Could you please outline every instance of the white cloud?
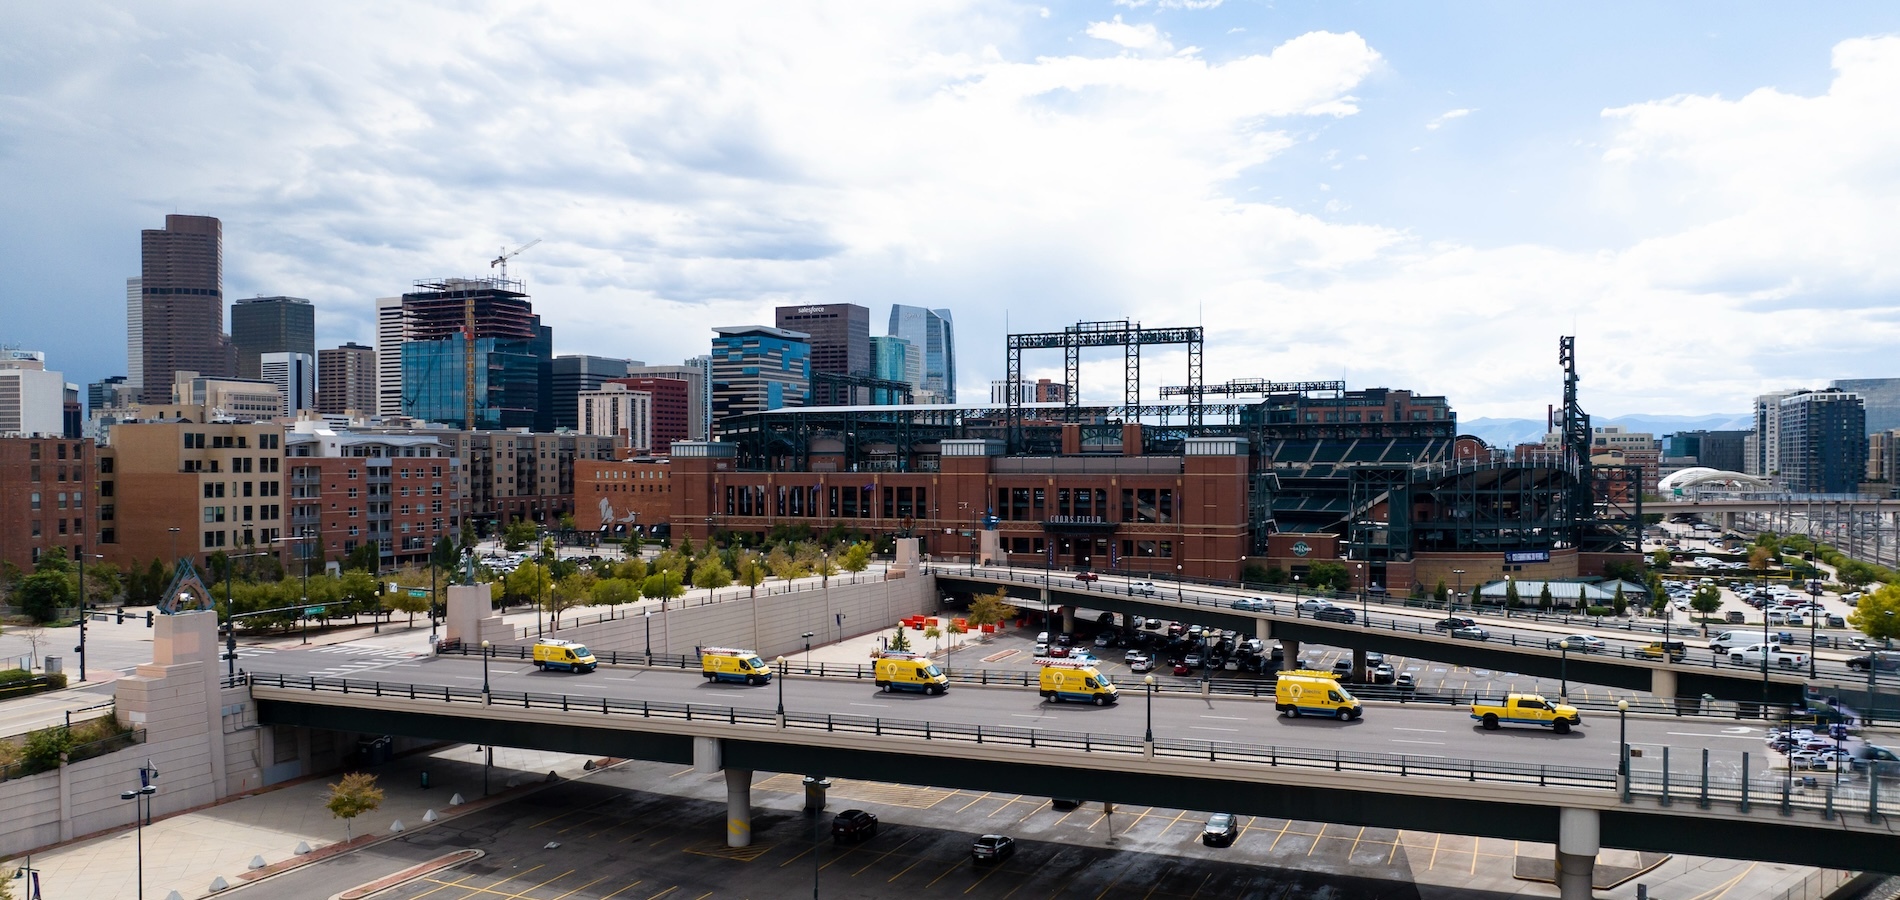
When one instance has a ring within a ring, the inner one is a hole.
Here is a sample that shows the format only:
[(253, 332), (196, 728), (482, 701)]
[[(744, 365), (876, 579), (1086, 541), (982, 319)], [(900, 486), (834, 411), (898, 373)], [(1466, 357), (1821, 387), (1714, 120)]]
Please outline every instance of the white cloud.
[(1459, 108), (1444, 112), (1426, 124), (1426, 130), (1436, 130), (1449, 121), (1465, 117), (1475, 111), (1471, 109)]
[(1139, 50), (1153, 49), (1165, 52), (1172, 49), (1172, 45), (1156, 28), (1152, 23), (1130, 24), (1124, 23), (1118, 13), (1110, 22), (1091, 22), (1085, 32), (1088, 36), (1117, 44), (1125, 48)]

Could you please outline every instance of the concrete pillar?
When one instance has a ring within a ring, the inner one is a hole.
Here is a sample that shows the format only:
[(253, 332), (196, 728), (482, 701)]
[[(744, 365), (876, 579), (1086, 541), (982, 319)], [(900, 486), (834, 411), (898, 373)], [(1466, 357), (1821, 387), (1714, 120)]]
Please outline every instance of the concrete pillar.
[(489, 587), (485, 584), (471, 585), (449, 585), (445, 592), (445, 615), (443, 639), (449, 641), (460, 641), (465, 645), (478, 645), (481, 639), (481, 621), (495, 616)]
[(751, 842), (750, 809), (750, 785), (753, 770), (728, 768), (724, 770), (728, 800), (728, 846), (736, 848), (749, 846)]
[(1676, 672), (1668, 669), (1659, 668), (1652, 670), (1651, 678), (1652, 682), (1650, 693), (1659, 698), (1669, 699), (1677, 696), (1678, 690), (1678, 676)]
[(1353, 670), (1348, 680), (1353, 683), (1359, 683), (1366, 680), (1368, 663), (1366, 650), (1355, 648), (1352, 652), (1353, 658)]
[(805, 792), (805, 799), (804, 810), (808, 813), (814, 814), (824, 809), (827, 802), (827, 792), (831, 784), (828, 778), (821, 776), (806, 776), (803, 781)]
[(1075, 631), (1075, 607), (1071, 606), (1065, 606), (1061, 608), (1062, 633), (1073, 634)]
[(1297, 668), (1300, 649), (1300, 641), (1283, 637), (1280, 642), (1284, 650), (1282, 666), (1283, 670), (1291, 670)]
[(718, 738), (696, 736), (693, 740), (693, 763), (695, 771), (700, 774), (711, 774), (722, 769), (720, 743)]
[(1556, 878), (1561, 900), (1590, 900), (1593, 896), (1593, 881), (1595, 857), (1600, 847), (1600, 817), (1596, 810), (1563, 808), (1559, 810), (1560, 817), (1556, 861)]
[(1265, 643), (1272, 639), (1272, 620), (1262, 618), (1255, 620), (1255, 637)]
[(993, 530), (983, 530), (978, 532), (978, 565), (984, 565), (999, 564), (1003, 561), (999, 538), (999, 533)]

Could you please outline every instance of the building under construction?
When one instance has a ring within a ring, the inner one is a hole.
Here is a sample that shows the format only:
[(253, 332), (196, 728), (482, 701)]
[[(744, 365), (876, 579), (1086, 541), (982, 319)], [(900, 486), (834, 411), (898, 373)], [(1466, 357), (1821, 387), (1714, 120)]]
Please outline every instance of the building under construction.
[(542, 324), (520, 282), (503, 278), (455, 279), (416, 281), (414, 290), (402, 295), (402, 415), (475, 430), (527, 428), (537, 432), (552, 432), (552, 330)]
[[(1461, 579), (1466, 587), (1504, 575), (1546, 579), (1601, 574), (1608, 563), (1637, 559), (1641, 492), (1626, 489), (1632, 474), (1590, 465), (1588, 419), (1577, 404), (1573, 344), (1563, 339), (1565, 434), (1581, 436), (1553, 453), (1523, 458), (1495, 456), (1458, 437), (1456, 417), (1445, 398), (1383, 388), (1347, 390), (1343, 382), (1200, 381), (1200, 328), (1145, 329), (1132, 322), (1083, 323), (1060, 332), (1011, 336), (1006, 403), (993, 405), (857, 406), (777, 409), (726, 420), (719, 444), (678, 445), (673, 458), (672, 526), (695, 535), (711, 530), (764, 532), (780, 525), (834, 526), (872, 534), (902, 531), (923, 536), (930, 552), (952, 556), (981, 553), (987, 530), (1003, 555), (1017, 562), (1229, 579), (1251, 565), (1301, 575), (1321, 560), (1341, 563), (1361, 588), (1399, 591)], [(1119, 405), (1084, 405), (1077, 394), (1080, 352), (1093, 347), (1120, 347), (1126, 358), (1126, 395)], [(1067, 403), (1019, 403), (1023, 349), (1063, 350)], [(1160, 388), (1161, 403), (1140, 403), (1140, 348), (1156, 344), (1189, 346), (1187, 383)]]

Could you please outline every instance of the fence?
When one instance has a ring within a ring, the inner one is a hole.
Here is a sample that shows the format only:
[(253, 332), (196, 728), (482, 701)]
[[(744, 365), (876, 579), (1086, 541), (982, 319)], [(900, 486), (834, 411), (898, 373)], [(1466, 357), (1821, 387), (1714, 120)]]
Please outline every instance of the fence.
[(1718, 752), (1703, 748), (1694, 754), (1672, 754), (1665, 746), (1654, 756), (1647, 752), (1629, 757), (1629, 783), (1625, 794), (1653, 797), (1663, 804), (1688, 803), (1706, 810), (1716, 804), (1733, 804), (1737, 810), (1770, 809), (1785, 816), (1797, 808), (1820, 811), (1826, 819), (1854, 815), (1873, 823), (1895, 813), (1893, 771), (1881, 771), (1797, 770), (1770, 751)]

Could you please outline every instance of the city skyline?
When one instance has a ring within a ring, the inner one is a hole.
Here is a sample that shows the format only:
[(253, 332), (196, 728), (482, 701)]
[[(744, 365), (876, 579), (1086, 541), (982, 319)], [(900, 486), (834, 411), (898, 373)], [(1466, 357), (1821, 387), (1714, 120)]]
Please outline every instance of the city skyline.
[[(374, 28), (351, 6), (322, 21), (254, 9), (25, 11), (5, 42), (8, 107), (62, 113), (0, 117), (9, 163), (1, 223), (25, 306), (8, 339), (44, 349), (75, 384), (122, 373), (123, 277), (138, 270), (136, 231), (175, 211), (224, 220), (226, 298), (287, 294), (313, 299), (320, 346), (374, 342), (374, 300), (434, 272), (483, 276), (498, 247), (544, 239), (512, 263), (557, 335), (556, 353), (667, 360), (721, 323), (767, 322), (776, 305), (841, 303), (954, 309), (964, 339), (958, 389), (978, 397), (1002, 371), (1001, 336), (1099, 318), (1210, 326), (1210, 380), (1328, 378), (1449, 395), (1465, 417), (1537, 417), (1557, 392), (1550, 342), (1577, 333), (1587, 404), (1601, 415), (1738, 411), (1767, 389), (1889, 375), (1883, 352), (1900, 330), (1881, 306), (1898, 281), (1880, 212), (1894, 206), (1896, 186), (1876, 161), (1900, 142), (1884, 124), (1900, 84), (1900, 15), (1875, 3), (1727, 17), (1626, 5), (1581, 13), (1449, 7), (1372, 10), (1230, 1), (1205, 10), (1164, 3), (862, 7), (845, 28), (810, 12), (772, 7), (721, 24), (669, 9), (602, 10), (592, 29), (550, 32), (508, 7), (412, 11)], [(1084, 358), (1083, 401), (1116, 397), (1118, 360)], [(484, 141), (442, 141), (466, 121), (498, 122)], [(483, 98), (481, 107), (419, 87), (439, 79)], [(417, 51), (411, 30), (472, 35)], [(150, 144), (96, 138), (163, 133)], [(1049, 377), (1060, 364), (1037, 362), (1025, 375)]]

